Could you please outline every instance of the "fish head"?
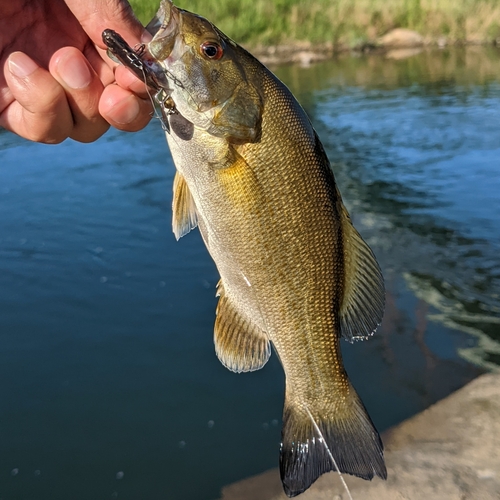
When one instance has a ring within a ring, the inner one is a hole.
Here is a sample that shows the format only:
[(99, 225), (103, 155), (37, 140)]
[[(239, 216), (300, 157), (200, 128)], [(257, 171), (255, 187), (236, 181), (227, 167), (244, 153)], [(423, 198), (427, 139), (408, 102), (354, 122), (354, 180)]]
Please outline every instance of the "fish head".
[(169, 94), (175, 104), (177, 111), (196, 126), (215, 135), (236, 143), (252, 142), (258, 139), (262, 112), (262, 97), (257, 85), (252, 80), (251, 66), (256, 62), (250, 55), (203, 17), (178, 8), (169, 0), (163, 0), (155, 17), (147, 28), (156, 32), (147, 47), (149, 53), (163, 70), (169, 83)]

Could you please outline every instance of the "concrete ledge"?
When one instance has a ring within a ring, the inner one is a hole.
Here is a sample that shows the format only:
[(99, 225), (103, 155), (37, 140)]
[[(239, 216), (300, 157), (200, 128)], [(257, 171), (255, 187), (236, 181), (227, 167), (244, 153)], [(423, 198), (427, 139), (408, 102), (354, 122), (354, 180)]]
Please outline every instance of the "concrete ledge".
[[(419, 414), (385, 433), (383, 437), (385, 445), (389, 479), (385, 482), (378, 479), (368, 482), (349, 476), (344, 476), (354, 500), (500, 500), (500, 374), (485, 374), (458, 391)], [(283, 500), (287, 498), (282, 491), (278, 470), (276, 469), (225, 487), (222, 492), (222, 500)], [(297, 498), (303, 500), (347, 500), (348, 496), (341, 484), (337, 474), (330, 473), (323, 476), (307, 491)]]

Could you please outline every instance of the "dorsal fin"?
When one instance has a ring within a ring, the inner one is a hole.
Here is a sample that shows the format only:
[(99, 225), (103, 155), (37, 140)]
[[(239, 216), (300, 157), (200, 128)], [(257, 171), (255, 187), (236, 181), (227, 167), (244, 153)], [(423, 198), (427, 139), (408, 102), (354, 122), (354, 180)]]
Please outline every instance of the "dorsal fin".
[(216, 319), (214, 331), (214, 343), (217, 356), (223, 365), (230, 370), (237, 373), (255, 371), (263, 367), (269, 359), (271, 352), (270, 343), (267, 334), (250, 320), (243, 317), (232, 304), (225, 292), (221, 280), (217, 286), (217, 294), (220, 298), (216, 310)]
[(342, 204), (341, 214), (343, 233), (343, 239), (345, 271), (344, 295), (340, 310), (341, 335), (349, 341), (365, 339), (372, 335), (380, 324), (383, 316), (385, 301), (385, 291), (383, 278), (380, 268), (372, 251), (353, 226), (348, 213)]
[(177, 240), (196, 227), (198, 223), (198, 217), (196, 207), (191, 193), (183, 176), (178, 172), (176, 172), (173, 185), (173, 204), (172, 202), (173, 216), (172, 223), (173, 231)]

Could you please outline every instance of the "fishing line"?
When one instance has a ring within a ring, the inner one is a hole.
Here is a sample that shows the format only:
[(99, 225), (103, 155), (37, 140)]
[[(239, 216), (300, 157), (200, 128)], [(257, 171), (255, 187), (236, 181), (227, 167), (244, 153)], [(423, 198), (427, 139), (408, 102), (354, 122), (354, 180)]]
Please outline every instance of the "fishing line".
[(312, 422), (315, 429), (324, 445), (327, 452), (339, 476), (344, 488), (348, 495), (349, 500), (353, 500), (353, 498), (341, 472), (340, 471), (334, 458), (320, 429), (311, 413), (306, 405), (304, 405), (307, 412)]
[[(135, 67), (141, 71), (147, 94), (153, 107), (152, 118), (158, 119), (162, 123), (162, 128), (165, 132), (170, 133), (170, 129), (167, 120), (167, 116), (175, 112), (174, 108), (167, 109), (166, 103), (171, 97), (173, 89), (163, 86), (157, 84), (156, 87), (159, 89), (154, 96), (151, 94), (145, 67), (146, 64), (142, 58), (142, 57), (146, 52), (146, 44), (141, 44), (134, 45), (133, 52), (127, 52), (127, 56), (130, 63)], [(182, 89), (184, 89), (184, 85), (170, 71), (163, 67), (162, 70), (166, 74), (167, 78), (171, 80), (173, 84)], [(158, 106), (160, 109), (160, 113), (158, 113)]]
[[(164, 101), (160, 102), (157, 98), (158, 94), (163, 91), (168, 89), (162, 89), (153, 97), (150, 92), (145, 71), (143, 64), (140, 69), (143, 75), (143, 79), (144, 81), (147, 94), (153, 107), (152, 118), (158, 119), (161, 122), (163, 131), (169, 132), (169, 127), (166, 121), (167, 119), (164, 110)], [(160, 105), (161, 114), (158, 112), (157, 105)], [(165, 99), (169, 98), (167, 96)]]

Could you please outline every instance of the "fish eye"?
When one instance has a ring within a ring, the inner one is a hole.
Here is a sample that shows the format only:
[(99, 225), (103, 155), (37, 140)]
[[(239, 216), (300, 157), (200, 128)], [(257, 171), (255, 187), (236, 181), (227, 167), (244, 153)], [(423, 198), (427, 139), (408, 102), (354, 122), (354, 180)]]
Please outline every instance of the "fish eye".
[(221, 46), (217, 43), (213, 42), (204, 42), (200, 47), (202, 54), (208, 58), (214, 60), (219, 60), (223, 54), (223, 50)]

